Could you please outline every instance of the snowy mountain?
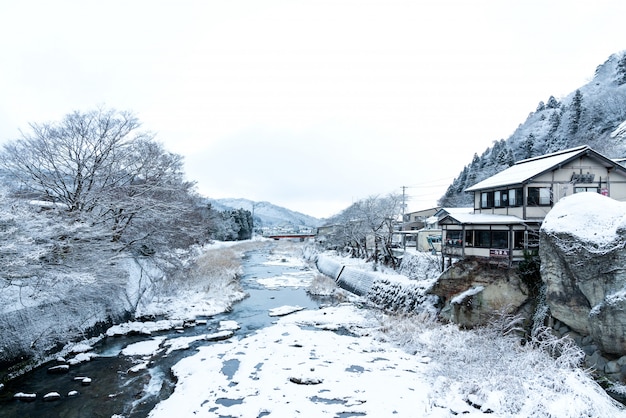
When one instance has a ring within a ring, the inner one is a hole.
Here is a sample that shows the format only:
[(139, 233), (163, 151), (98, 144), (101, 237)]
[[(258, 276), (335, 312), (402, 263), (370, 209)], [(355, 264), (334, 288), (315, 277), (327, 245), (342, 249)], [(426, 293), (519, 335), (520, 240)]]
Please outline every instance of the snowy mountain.
[(438, 203), (443, 206), (472, 206), (473, 195), (462, 192), (467, 188), (507, 168), (517, 161), (582, 145), (587, 145), (610, 158), (626, 158), (626, 50), (610, 56), (604, 64), (598, 66), (593, 77), (588, 83), (560, 99), (550, 96), (546, 102), (540, 101), (537, 107), (509, 138), (496, 141), (480, 155), (474, 154), (472, 161), (465, 167), (453, 182)]
[(242, 209), (252, 211), (256, 226), (263, 227), (290, 227), (294, 228), (303, 227), (308, 227), (317, 228), (322, 222), (320, 219), (284, 208), (265, 201), (259, 202), (241, 198), (224, 198), (220, 199), (208, 199), (208, 202), (212, 204), (213, 208), (220, 211), (236, 209)]

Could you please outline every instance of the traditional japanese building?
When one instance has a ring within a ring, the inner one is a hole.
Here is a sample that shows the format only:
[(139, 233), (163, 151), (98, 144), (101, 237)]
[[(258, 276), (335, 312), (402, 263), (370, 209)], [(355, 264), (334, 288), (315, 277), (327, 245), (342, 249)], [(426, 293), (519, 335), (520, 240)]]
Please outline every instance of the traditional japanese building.
[(509, 267), (515, 262), (523, 259), (525, 251), (538, 249), (538, 232), (543, 220), (554, 204), (564, 197), (574, 193), (593, 192), (626, 202), (626, 167), (586, 146), (582, 146), (521, 161), (465, 190), (474, 194), (474, 213), (451, 213), (441, 218), (439, 224), (442, 229), (442, 258), (449, 261), (454, 258), (481, 257), (493, 262), (504, 263)]

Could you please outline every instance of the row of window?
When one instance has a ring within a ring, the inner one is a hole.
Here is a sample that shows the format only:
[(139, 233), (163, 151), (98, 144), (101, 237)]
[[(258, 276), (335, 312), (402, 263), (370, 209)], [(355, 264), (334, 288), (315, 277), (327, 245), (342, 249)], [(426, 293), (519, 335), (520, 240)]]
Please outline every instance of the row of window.
[[(456, 247), (462, 247), (465, 240), (465, 247), (509, 249), (509, 231), (505, 230), (466, 230), (464, 235), (462, 231), (446, 231), (446, 245)], [(525, 248), (524, 244), (525, 240), (525, 231), (513, 231), (513, 249), (521, 249)]]
[[(516, 188), (514, 189), (500, 190), (481, 193), (481, 209), (512, 207), (523, 206), (523, 188)], [(553, 202), (551, 190), (549, 187), (528, 187), (527, 206), (551, 206)], [(600, 193), (604, 195), (608, 195), (608, 190), (595, 187), (575, 187), (573, 193), (588, 192)]]
[[(514, 207), (523, 206), (523, 188), (516, 188), (514, 189), (500, 190), (481, 193), (481, 208), (484, 209), (491, 208)], [(551, 191), (549, 187), (528, 187), (527, 204), (529, 206), (549, 206), (552, 204)]]

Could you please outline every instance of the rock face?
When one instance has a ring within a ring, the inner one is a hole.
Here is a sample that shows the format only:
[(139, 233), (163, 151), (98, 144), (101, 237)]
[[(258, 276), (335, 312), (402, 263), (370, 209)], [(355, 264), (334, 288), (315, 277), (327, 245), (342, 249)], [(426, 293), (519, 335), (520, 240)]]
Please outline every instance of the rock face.
[(440, 314), (442, 318), (468, 328), (486, 324), (497, 312), (512, 313), (518, 313), (526, 307), (529, 300), (529, 292), (514, 270), (491, 267), (487, 264), (474, 260), (464, 260), (456, 263), (441, 275), (430, 292), (440, 298), (443, 304)]
[(581, 193), (562, 199), (549, 213), (543, 223), (540, 234), (541, 275), (546, 287), (546, 299), (551, 315), (581, 335), (590, 335), (604, 353), (626, 355), (626, 204), (594, 193)]

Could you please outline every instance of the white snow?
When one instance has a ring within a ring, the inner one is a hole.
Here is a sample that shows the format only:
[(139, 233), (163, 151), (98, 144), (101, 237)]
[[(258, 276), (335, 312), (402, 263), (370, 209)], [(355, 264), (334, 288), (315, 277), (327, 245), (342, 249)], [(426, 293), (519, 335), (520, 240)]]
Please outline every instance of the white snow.
[(190, 344), (197, 341), (205, 339), (205, 335), (196, 335), (198, 336), (183, 337), (173, 338), (168, 340), (164, 342), (164, 346), (168, 347), (166, 353), (169, 354), (174, 351), (179, 350), (184, 350), (189, 348)]
[(297, 306), (283, 305), (283, 306), (275, 308), (269, 310), (269, 316), (274, 317), (276, 317), (285, 316), (302, 310), (306, 308), (299, 306)]
[(312, 278), (310, 272), (296, 272), (294, 273), (286, 273), (282, 275), (268, 278), (257, 279), (258, 283), (269, 289), (274, 289), (282, 287), (292, 287), (296, 288), (308, 286), (311, 282)]
[(554, 233), (568, 233), (586, 242), (592, 243), (600, 247), (604, 247), (615, 242), (618, 230), (626, 227), (626, 204), (596, 193), (586, 192), (568, 196), (560, 200), (546, 216), (541, 227), (543, 231)]
[(80, 363), (89, 361), (93, 358), (98, 357), (98, 355), (94, 353), (88, 353), (84, 352), (86, 353), (79, 353), (74, 357), (68, 360), (67, 363), (71, 365), (75, 365)]
[[(247, 336), (200, 347), (197, 353), (185, 358), (173, 367), (177, 382), (173, 395), (156, 406), (149, 416), (154, 418), (176, 416), (212, 417), (225, 416), (250, 417), (268, 416), (283, 417), (356, 416), (441, 417), (462, 416), (515, 417), (550, 416), (557, 418), (588, 416), (626, 417), (623, 408), (618, 405), (582, 370), (564, 368), (541, 350), (519, 345), (515, 338), (502, 338), (498, 332), (482, 335), (475, 331), (463, 331), (454, 326), (438, 324), (426, 315), (410, 317), (383, 315), (375, 310), (361, 309), (353, 302), (314, 310), (300, 310), (279, 318), (276, 323)], [(288, 312), (297, 307), (284, 305), (269, 313)], [(182, 347), (183, 340), (163, 345)], [(477, 287), (470, 290), (465, 296), (482, 290)], [(362, 270), (371, 270), (371, 266), (361, 265)], [(339, 328), (348, 332), (335, 333)]]
[(128, 345), (121, 352), (122, 355), (129, 356), (153, 356), (158, 351), (159, 351), (162, 344), (166, 337), (155, 337), (148, 340), (142, 341)]
[(620, 124), (615, 130), (611, 132), (610, 137), (612, 138), (621, 137), (625, 135), (626, 135), (626, 121), (625, 121), (621, 123)]
[[(422, 380), (419, 372), (425, 365), (414, 362), (414, 357), (398, 349), (369, 337), (357, 338), (324, 331), (304, 330), (289, 321), (280, 321), (275, 325), (264, 329), (239, 341), (202, 347), (198, 354), (180, 361), (173, 369), (178, 381), (174, 394), (151, 411), (150, 417), (192, 416), (201, 417), (233, 416), (242, 417), (274, 416), (279, 417), (305, 416), (309, 417), (367, 413), (371, 416), (415, 416), (416, 411), (431, 411), (427, 396), (429, 383)], [(222, 370), (225, 361), (236, 361), (238, 366), (231, 379)], [(319, 310), (319, 319), (324, 318), (324, 310)]]
[(137, 321), (129, 322), (110, 327), (106, 333), (108, 337), (114, 336), (125, 335), (131, 333), (136, 333), (149, 335), (154, 332), (172, 329), (178, 326), (182, 326), (184, 322), (181, 320), (161, 320), (159, 321), (151, 321), (141, 322)]
[[(488, 335), (477, 338), (471, 331), (463, 331), (453, 326), (428, 326), (417, 333), (412, 342), (430, 355), (409, 354), (377, 331), (381, 324), (375, 313), (347, 303), (340, 306), (301, 311), (280, 319), (275, 324), (243, 338), (201, 347), (197, 353), (179, 362), (172, 370), (178, 380), (174, 393), (156, 406), (149, 416), (153, 418), (177, 416), (211, 417), (226, 416), (255, 418), (261, 416), (292, 417), (348, 416), (449, 417), (457, 415), (472, 417), (523, 417), (540, 416), (563, 417), (596, 416), (625, 417), (625, 413), (592, 379), (581, 371), (554, 367), (552, 359), (540, 350), (505, 344)], [(348, 328), (356, 335), (340, 335), (334, 332), (311, 329), (311, 325), (326, 329)], [(406, 335), (414, 331), (389, 323), (398, 332)], [(407, 321), (402, 326), (424, 327), (421, 323)], [(477, 349), (474, 345), (477, 341), (483, 345)]]
[(240, 325), (236, 321), (232, 320), (222, 320), (224, 321), (220, 321), (218, 330), (221, 331), (234, 331), (240, 329)]
[(88, 351), (90, 351), (94, 348), (89, 344), (83, 343), (78, 343), (74, 345), (73, 345), (70, 350), (71, 353), (84, 353)]
[(484, 290), (484, 286), (475, 286), (461, 293), (450, 300), (450, 304), (462, 304), (465, 300), (467, 298), (475, 295), (483, 291)]
[(553, 167), (583, 152), (588, 146), (581, 146), (525, 160), (519, 161), (512, 166), (464, 190), (467, 192), (488, 188), (492, 188), (523, 183), (524, 181)]

